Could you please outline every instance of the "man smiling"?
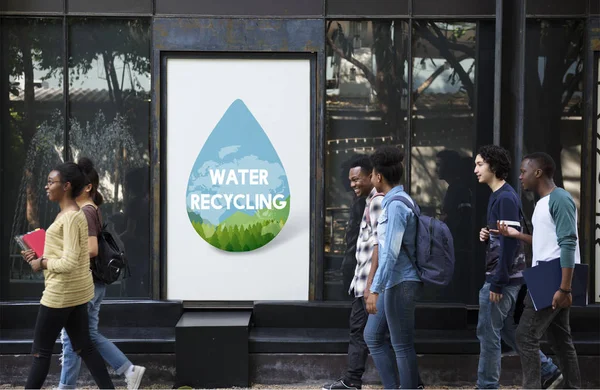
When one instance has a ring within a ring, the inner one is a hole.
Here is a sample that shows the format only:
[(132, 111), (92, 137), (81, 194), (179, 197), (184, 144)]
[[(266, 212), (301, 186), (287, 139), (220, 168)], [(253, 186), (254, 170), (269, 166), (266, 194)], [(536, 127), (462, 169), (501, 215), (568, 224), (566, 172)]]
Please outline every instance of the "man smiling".
[(362, 385), (362, 380), (369, 351), (364, 339), (363, 334), (368, 317), (365, 304), (374, 275), (377, 268), (377, 229), (378, 219), (381, 212), (382, 194), (378, 194), (371, 182), (372, 165), (367, 155), (359, 155), (351, 161), (349, 172), (350, 185), (357, 197), (366, 197), (366, 204), (360, 225), (355, 254), (357, 263), (349, 291), (354, 297), (350, 317), (350, 336), (348, 352), (348, 365), (346, 374), (337, 381), (323, 386), (323, 390), (338, 389), (360, 389)]

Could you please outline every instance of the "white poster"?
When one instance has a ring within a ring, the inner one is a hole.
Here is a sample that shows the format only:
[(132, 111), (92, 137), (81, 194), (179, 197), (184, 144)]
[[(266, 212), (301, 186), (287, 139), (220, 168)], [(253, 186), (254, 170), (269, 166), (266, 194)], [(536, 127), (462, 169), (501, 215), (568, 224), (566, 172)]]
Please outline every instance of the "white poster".
[(166, 165), (167, 219), (167, 299), (201, 301), (307, 300), (309, 295), (310, 151), (311, 104), (310, 97), (310, 61), (306, 59), (189, 59), (171, 58), (167, 60)]

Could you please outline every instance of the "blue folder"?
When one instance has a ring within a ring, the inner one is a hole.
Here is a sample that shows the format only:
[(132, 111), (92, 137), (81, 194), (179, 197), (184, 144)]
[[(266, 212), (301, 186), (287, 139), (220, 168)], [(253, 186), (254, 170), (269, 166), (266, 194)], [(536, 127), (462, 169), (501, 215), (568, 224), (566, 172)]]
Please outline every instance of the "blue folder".
[[(526, 269), (523, 273), (524, 278), (536, 311), (551, 307), (554, 295), (560, 286), (562, 278), (562, 271), (559, 258), (544, 262), (540, 261), (537, 266)], [(589, 270), (589, 266), (585, 264), (576, 264), (573, 275), (572, 284), (572, 290), (573, 306), (586, 306), (588, 302), (587, 290)]]

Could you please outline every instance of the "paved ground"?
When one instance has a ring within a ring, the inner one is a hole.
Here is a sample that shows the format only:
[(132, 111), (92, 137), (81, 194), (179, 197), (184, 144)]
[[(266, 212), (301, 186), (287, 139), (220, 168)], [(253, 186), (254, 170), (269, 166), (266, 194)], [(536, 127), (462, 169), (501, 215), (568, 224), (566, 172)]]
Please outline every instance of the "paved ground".
[[(311, 382), (307, 383), (282, 385), (268, 385), (254, 384), (247, 390), (254, 389), (303, 389), (320, 390), (323, 383), (316, 383)], [(474, 387), (457, 387), (444, 386), (440, 387), (429, 387), (426, 389), (471, 389)], [(15, 386), (8, 384), (0, 384), (0, 389), (23, 389), (23, 387)], [(372, 385), (367, 385), (362, 387), (365, 389), (382, 389), (382, 386)], [(165, 388), (160, 385), (145, 387), (147, 389), (160, 389)], [(500, 386), (504, 389), (516, 389), (519, 387), (510, 387)], [(80, 389), (97, 389), (94, 387), (84, 387)], [(126, 387), (118, 387), (116, 388), (126, 390)], [(179, 389), (192, 389), (188, 387), (183, 387)], [(46, 389), (53, 389), (53, 387), (43, 387)], [(234, 388), (237, 390), (245, 390), (242, 388)], [(222, 390), (220, 389), (210, 389), (213, 390)]]

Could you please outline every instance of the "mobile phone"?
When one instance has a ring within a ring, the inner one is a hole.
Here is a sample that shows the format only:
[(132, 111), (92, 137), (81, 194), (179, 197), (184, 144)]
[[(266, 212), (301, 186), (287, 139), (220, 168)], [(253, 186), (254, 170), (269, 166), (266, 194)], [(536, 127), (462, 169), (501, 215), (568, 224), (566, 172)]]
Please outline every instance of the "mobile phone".
[(499, 226), (500, 224), (504, 224), (508, 226), (512, 227), (518, 230), (522, 229), (521, 228), (521, 223), (517, 221), (505, 220), (502, 220), (498, 221)]

